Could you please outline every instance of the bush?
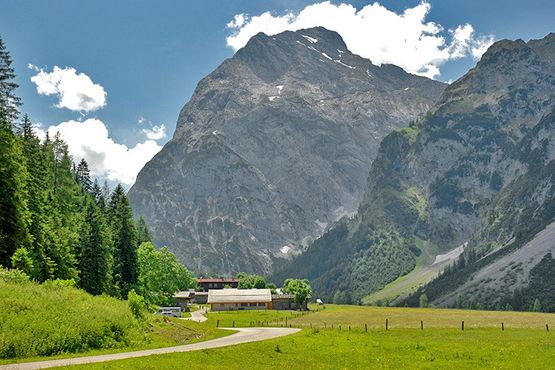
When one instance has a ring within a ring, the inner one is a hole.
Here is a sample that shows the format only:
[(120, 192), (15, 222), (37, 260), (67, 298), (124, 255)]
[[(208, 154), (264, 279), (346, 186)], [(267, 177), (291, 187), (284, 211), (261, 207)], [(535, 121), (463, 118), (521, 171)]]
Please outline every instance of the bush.
[(133, 288), (128, 294), (128, 304), (132, 314), (135, 318), (139, 320), (143, 320), (144, 318), (143, 312), (146, 310), (146, 303), (144, 297), (136, 293)]

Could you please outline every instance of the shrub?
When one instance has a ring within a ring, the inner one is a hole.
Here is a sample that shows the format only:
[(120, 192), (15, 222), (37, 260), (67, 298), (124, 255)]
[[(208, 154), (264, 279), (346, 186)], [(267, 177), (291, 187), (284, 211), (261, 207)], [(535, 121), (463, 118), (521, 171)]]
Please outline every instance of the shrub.
[(146, 309), (146, 303), (144, 297), (136, 293), (133, 288), (128, 294), (128, 304), (132, 314), (136, 319), (140, 320), (144, 319), (143, 311), (147, 310)]

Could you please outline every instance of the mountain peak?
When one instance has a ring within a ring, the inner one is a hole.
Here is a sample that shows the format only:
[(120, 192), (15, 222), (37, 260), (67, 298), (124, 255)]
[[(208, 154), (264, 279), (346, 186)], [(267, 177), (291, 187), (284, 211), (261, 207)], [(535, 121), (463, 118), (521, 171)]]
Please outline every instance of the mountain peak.
[(322, 27), (316, 27), (295, 31), (287, 31), (271, 36), (261, 32), (252, 37), (243, 48), (239, 49), (233, 59), (243, 62), (253, 70), (258, 77), (266, 81), (273, 81), (281, 76), (294, 65), (305, 63), (313, 63), (319, 59), (341, 59), (336, 56), (343, 53), (350, 54), (344, 41), (337, 32), (328, 30)]

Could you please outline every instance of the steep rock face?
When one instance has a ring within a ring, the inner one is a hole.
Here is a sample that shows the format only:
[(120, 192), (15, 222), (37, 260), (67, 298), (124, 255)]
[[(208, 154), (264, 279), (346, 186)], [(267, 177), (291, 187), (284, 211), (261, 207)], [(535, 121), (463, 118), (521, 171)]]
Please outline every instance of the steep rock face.
[(321, 235), (328, 225), (344, 215), (354, 213), (366, 186), (367, 174), (381, 139), (391, 131), (405, 126), (425, 112), (445, 89), (442, 83), (409, 74), (392, 65), (374, 66), (371, 62), (349, 52), (339, 34), (320, 27), (296, 32), (287, 32), (271, 37), (261, 34), (254, 36), (247, 45), (200, 82), (191, 99), (181, 111), (173, 138), (143, 169), (129, 193), (134, 209), (150, 223), (156, 243), (171, 247), (181, 260), (194, 270), (224, 273), (243, 271), (269, 273), (275, 257), (286, 257), (299, 251), (313, 238)]
[[(486, 52), (477, 66), (447, 88), (437, 104), (417, 123), (388, 135), (383, 141), (368, 178), (368, 189), (355, 217), (350, 220), (345, 220), (318, 240), (301, 256), (275, 276), (276, 281), (291, 273), (311, 278), (318, 292), (331, 299), (334, 293), (347, 291), (357, 303), (366, 294), (380, 289), (389, 282), (411, 270), (415, 265), (414, 259), (421, 251), (416, 246), (415, 237), (446, 251), (466, 243), (470, 251), (491, 240), (504, 245), (515, 237), (514, 233), (527, 218), (536, 215), (538, 226), (553, 218), (553, 208), (549, 205), (553, 195), (552, 140), (553, 130), (547, 119), (555, 104), (555, 34), (529, 42), (504, 40), (496, 43)], [(507, 203), (502, 216), (496, 221), (495, 205), (503, 202), (507, 193), (511, 203), (517, 197), (521, 202), (509, 207)], [(319, 261), (317, 267), (299, 270), (310, 261)], [(342, 255), (333, 262), (326, 260), (327, 255)]]

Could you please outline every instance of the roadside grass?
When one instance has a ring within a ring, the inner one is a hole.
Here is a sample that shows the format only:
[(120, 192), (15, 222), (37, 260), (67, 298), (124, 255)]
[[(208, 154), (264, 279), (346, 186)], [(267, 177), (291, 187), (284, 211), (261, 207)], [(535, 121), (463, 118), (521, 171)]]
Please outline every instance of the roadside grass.
[(0, 359), (0, 365), (28, 362), (51, 360), (68, 358), (109, 354), (158, 348), (175, 346), (194, 343), (218, 338), (233, 334), (233, 331), (224, 330), (220, 330), (212, 326), (205, 325), (188, 320), (183, 320), (158, 316), (154, 316), (151, 321), (152, 326), (149, 333), (145, 334), (145, 341), (131, 346), (118, 348), (98, 349), (77, 353), (64, 353), (53, 356), (36, 356), (24, 358), (10, 359)]
[(144, 313), (144, 318), (139, 320), (133, 316), (127, 302), (107, 296), (94, 296), (61, 282), (52, 281), (41, 284), (23, 279), (16, 280), (5, 274), (0, 277), (0, 364), (113, 353), (152, 348), (166, 347), (210, 339), (232, 334), (228, 331), (217, 330), (214, 326), (206, 326), (187, 320), (171, 319)]
[(469, 329), (464, 331), (453, 329), (395, 329), (391, 330), (375, 329), (366, 332), (362, 329), (342, 330), (334, 329), (305, 329), (294, 335), (265, 341), (215, 349), (144, 357), (75, 367), (90, 369), (174, 369), (178, 368), (203, 369), (297, 369), (384, 368), (415, 369), (450, 368), (457, 369), (500, 368), (513, 369), (526, 368), (543, 369), (552, 368), (555, 358), (555, 338), (552, 332), (532, 329), (508, 329), (504, 331), (492, 328)]

